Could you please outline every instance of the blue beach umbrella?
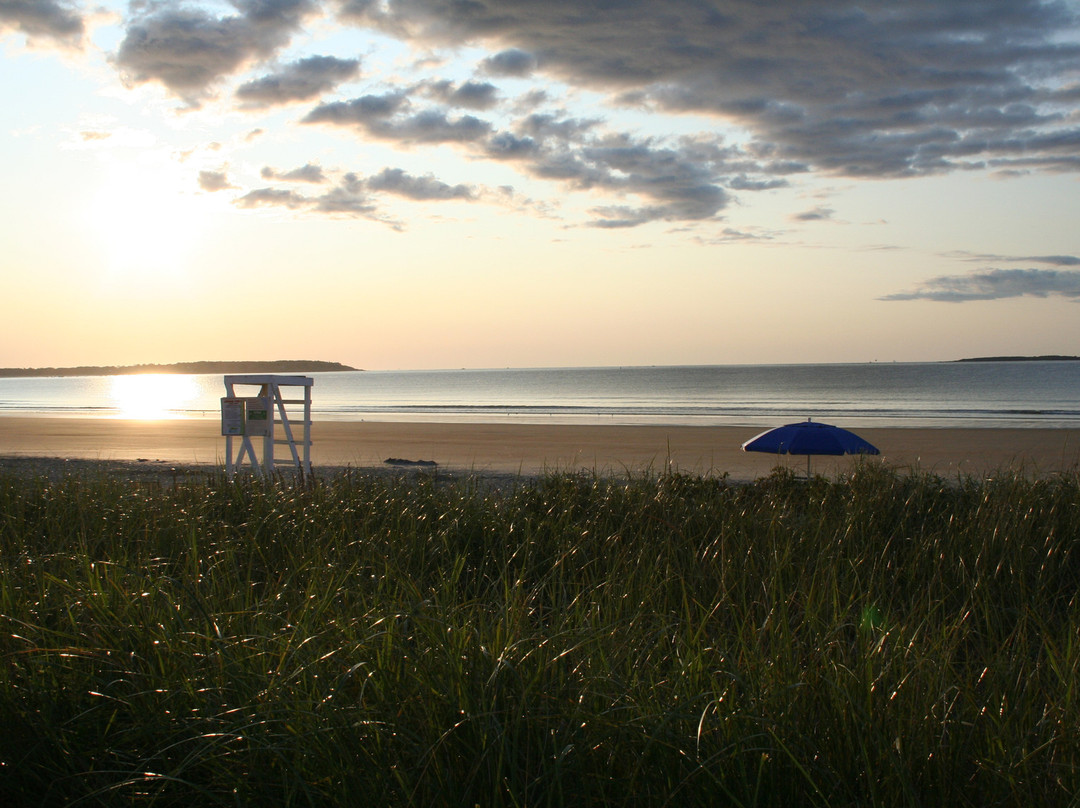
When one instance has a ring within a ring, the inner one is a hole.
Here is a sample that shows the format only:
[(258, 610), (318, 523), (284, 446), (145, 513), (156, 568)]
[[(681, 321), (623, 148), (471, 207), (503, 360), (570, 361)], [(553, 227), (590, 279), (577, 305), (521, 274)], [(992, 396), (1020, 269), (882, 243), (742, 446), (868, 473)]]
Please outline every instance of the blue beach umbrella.
[(789, 424), (768, 430), (742, 444), (742, 451), (803, 455), (807, 455), (807, 477), (810, 473), (810, 456), (817, 455), (880, 454), (879, 450), (868, 442), (850, 431), (828, 424), (808, 421)]

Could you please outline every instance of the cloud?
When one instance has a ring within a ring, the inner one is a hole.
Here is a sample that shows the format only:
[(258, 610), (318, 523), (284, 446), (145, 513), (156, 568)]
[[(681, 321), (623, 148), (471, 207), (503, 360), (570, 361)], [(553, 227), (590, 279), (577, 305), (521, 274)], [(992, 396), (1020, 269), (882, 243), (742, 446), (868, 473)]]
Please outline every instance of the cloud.
[(750, 232), (729, 227), (725, 227), (717, 234), (706, 239), (698, 239), (699, 243), (710, 244), (720, 244), (738, 242), (768, 242), (773, 241), (778, 237), (777, 233), (765, 231), (755, 232)]
[(473, 200), (476, 195), (474, 190), (467, 186), (460, 184), (452, 186), (442, 182), (429, 175), (422, 177), (416, 177), (408, 174), (401, 169), (387, 169), (367, 180), (366, 186), (369, 190), (393, 193), (414, 200), (447, 200), (452, 199)]
[(172, 4), (150, 4), (148, 13), (134, 19), (127, 26), (125, 36), (113, 58), (115, 64), (131, 84), (158, 82), (192, 107), (197, 107), (207, 98), (220, 80), (247, 67), (253, 62), (268, 58), (286, 44), (305, 18), (316, 10), (314, 0), (234, 0), (234, 6), (242, 13), (232, 16), (215, 17), (203, 10)]
[(988, 269), (967, 275), (941, 276), (927, 280), (913, 291), (884, 296), (879, 299), (889, 301), (928, 300), (948, 302), (962, 302), (1032, 296), (1042, 298), (1057, 296), (1075, 300), (1080, 299), (1080, 271), (1035, 269)]
[(494, 76), (517, 77), (527, 77), (535, 71), (538, 65), (537, 59), (531, 54), (516, 48), (511, 48), (495, 54), (483, 60), (480, 66), (481, 72)]
[[(438, 108), (416, 111), (407, 91), (396, 91), (382, 95), (371, 95), (317, 106), (304, 117), (304, 122), (356, 128), (363, 136), (412, 145), (423, 143), (451, 143), (464, 147), (470, 157), (509, 162), (528, 176), (560, 184), (570, 190), (639, 197), (640, 205), (596, 206), (597, 220), (592, 223), (600, 227), (631, 227), (654, 221), (700, 221), (710, 219), (729, 204), (730, 196), (723, 186), (725, 178), (745, 189), (775, 187), (785, 182), (760, 176), (761, 166), (737, 148), (727, 147), (718, 138), (683, 138), (674, 143), (605, 131), (598, 120), (531, 112), (513, 123), (509, 130), (495, 130), (491, 122), (468, 115), (452, 118)], [(413, 91), (429, 95), (434, 91), (429, 85)]]
[(248, 209), (267, 207), (283, 207), (294, 210), (310, 206), (311, 200), (303, 195), (290, 190), (286, 190), (267, 188), (262, 188), (248, 192), (234, 201), (237, 207)]
[(229, 181), (225, 172), (202, 170), (198, 176), (198, 184), (203, 191), (214, 192), (230, 189), (234, 187)]
[(408, 97), (404, 92), (396, 91), (379, 95), (369, 94), (346, 101), (337, 101), (319, 105), (308, 113), (303, 119), (303, 123), (316, 124), (322, 123), (343, 126), (355, 126), (363, 128), (369, 128), (387, 119), (400, 110), (408, 108)]
[(371, 133), (380, 137), (398, 141), (405, 144), (426, 143), (471, 142), (483, 139), (491, 130), (491, 124), (468, 114), (453, 118), (438, 110), (426, 110), (396, 122), (372, 128)]
[(534, 113), (527, 116), (517, 123), (517, 128), (522, 134), (539, 139), (554, 139), (566, 142), (580, 140), (598, 127), (601, 121), (595, 118), (587, 119), (572, 117), (564, 117), (549, 113)]
[[(404, 229), (400, 223), (384, 216), (379, 212), (379, 195), (387, 194), (415, 201), (473, 201), (486, 194), (505, 203), (505, 194), (497, 192), (491, 194), (475, 186), (447, 184), (430, 175), (416, 176), (397, 168), (386, 168), (377, 174), (364, 178), (352, 172), (347, 173), (326, 192), (316, 195), (306, 195), (293, 190), (261, 188), (250, 191), (234, 200), (235, 206), (246, 209), (279, 207), (295, 211), (306, 211), (327, 215), (340, 215), (364, 217), (389, 225), (395, 229)], [(267, 179), (286, 179), (313, 182), (316, 175), (327, 180), (318, 166), (307, 166), (282, 175), (268, 168), (263, 168), (262, 176)], [(202, 172), (202, 176), (213, 172)]]
[(519, 160), (536, 156), (540, 150), (540, 144), (531, 137), (521, 137), (510, 132), (503, 131), (496, 133), (489, 138), (484, 145), (487, 158), (499, 160)]
[(359, 128), (368, 135), (379, 139), (398, 142), (404, 145), (473, 142), (485, 138), (491, 130), (491, 124), (471, 115), (452, 117), (442, 110), (429, 109), (410, 114), (396, 114), (412, 110), (405, 92), (394, 92), (379, 96), (369, 95), (343, 102), (334, 102), (316, 107), (304, 117), (303, 122), (311, 124), (322, 123)]
[(486, 82), (467, 81), (459, 85), (446, 81), (431, 82), (426, 88), (428, 94), (442, 103), (452, 106), (478, 110), (485, 110), (494, 107), (498, 102), (498, 90), (493, 84)]
[(287, 65), (278, 72), (245, 83), (236, 90), (236, 96), (245, 107), (258, 108), (286, 104), (291, 102), (311, 100), (333, 89), (340, 84), (358, 78), (360, 71), (360, 59), (341, 59), (330, 56), (312, 56)]
[(664, 218), (662, 211), (654, 207), (635, 208), (624, 206), (605, 206), (592, 209), (593, 219), (587, 226), (603, 229), (620, 229), (636, 227), (649, 222)]
[(43, 39), (65, 47), (82, 47), (85, 30), (84, 20), (73, 3), (60, 0), (0, 0), (0, 33), (12, 31), (24, 34), (32, 43)]
[(728, 183), (728, 187), (734, 190), (761, 191), (785, 187), (789, 185), (788, 180), (781, 178), (753, 178), (742, 175), (732, 177)]
[(517, 133), (499, 133), (486, 142), (487, 157), (516, 161), (520, 169), (531, 176), (559, 183), (572, 190), (600, 192), (620, 196), (637, 196), (640, 205), (605, 205), (594, 207), (592, 226), (607, 228), (634, 227), (654, 221), (701, 221), (713, 218), (730, 203), (730, 196), (723, 186), (724, 177), (734, 169), (741, 175), (749, 166), (739, 150), (725, 147), (718, 138), (704, 139), (684, 138), (674, 143), (598, 130), (596, 121), (532, 114), (517, 123)]
[(573, 86), (609, 93), (612, 98), (664, 111), (715, 114), (744, 127), (752, 135), (751, 151), (820, 172), (853, 177), (900, 177), (941, 173), (967, 168), (1078, 170), (1080, 166), (1080, 131), (1075, 114), (1080, 48), (1076, 4), (1038, 0), (862, 3), (851, 0), (797, 0), (646, 3), (639, 0), (606, 0), (601, 5), (570, 0), (453, 3), (448, 0), (389, 0), (346, 3), (345, 18), (415, 43), (455, 46), (470, 42), (500, 49), (480, 65), (490, 75), (521, 75), (540, 70)]
[(981, 254), (958, 251), (947, 255), (966, 261), (990, 262), (1027, 263), (1037, 263), (1055, 266), (1080, 266), (1080, 257), (1068, 255), (1018, 256), (1010, 256), (990, 254)]
[(796, 221), (808, 222), (813, 221), (822, 221), (832, 219), (835, 211), (828, 208), (818, 207), (813, 209), (794, 214), (790, 217)]
[(1015, 261), (1028, 261), (1058, 266), (1080, 266), (1080, 257), (1067, 255), (1048, 255), (1046, 256), (1033, 256), (1011, 259)]
[[(589, 199), (593, 227), (621, 228), (656, 222), (716, 222), (737, 195), (785, 187), (799, 174), (893, 179), (976, 169), (1007, 175), (1037, 171), (1080, 171), (1080, 21), (1075, 4), (1040, 0), (910, 0), (889, 3), (825, 0), (602, 1), (450, 0), (227, 0), (228, 12), (211, 12), (210, 6), (139, 0), (113, 61), (131, 83), (156, 82), (195, 107), (235, 79), (237, 103), (249, 109), (316, 100), (301, 122), (347, 130), (360, 141), (375, 140), (415, 151), (445, 144), (470, 161), (497, 161), (502, 167)], [(270, 69), (303, 25), (322, 15), (320, 22), (374, 29), (425, 55), (411, 65), (428, 76), (383, 76), (350, 99), (316, 101), (342, 83), (360, 78), (360, 60), (313, 55)], [(603, 117), (612, 106), (651, 116), (662, 127), (666, 113), (704, 115), (735, 135), (688, 138), (617, 131)], [(481, 48), (472, 78), (435, 76), (447, 53), (470, 54)], [(582, 117), (552, 107), (583, 93), (600, 93), (599, 114)], [(549, 90), (509, 97), (502, 78), (546, 81)], [(795, 214), (799, 221), (828, 219), (833, 211), (822, 208)]]
[(259, 174), (265, 179), (292, 182), (301, 182), (319, 184), (326, 182), (327, 178), (320, 166), (309, 163), (301, 167), (284, 172), (280, 172), (268, 166), (264, 167)]
[(325, 194), (312, 200), (313, 207), (317, 212), (325, 214), (344, 214), (354, 217), (376, 218), (377, 207), (363, 190), (362, 184), (353, 181), (353, 175), (347, 175), (345, 181)]

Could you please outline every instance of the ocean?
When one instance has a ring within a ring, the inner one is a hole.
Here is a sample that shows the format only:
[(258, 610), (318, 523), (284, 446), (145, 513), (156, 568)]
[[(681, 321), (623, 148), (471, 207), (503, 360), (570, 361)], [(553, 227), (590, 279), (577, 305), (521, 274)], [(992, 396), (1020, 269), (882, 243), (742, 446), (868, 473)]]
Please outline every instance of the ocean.
[[(316, 420), (407, 420), (496, 422), (729, 425), (770, 426), (806, 418), (849, 426), (972, 427), (1080, 427), (1080, 361), (1024, 361), (1008, 362), (826, 364), (400, 371), (313, 372), (313, 413)], [(224, 389), (222, 375), (205, 375), (0, 378), (0, 415), (28, 414), (107, 417), (182, 418), (218, 418)]]

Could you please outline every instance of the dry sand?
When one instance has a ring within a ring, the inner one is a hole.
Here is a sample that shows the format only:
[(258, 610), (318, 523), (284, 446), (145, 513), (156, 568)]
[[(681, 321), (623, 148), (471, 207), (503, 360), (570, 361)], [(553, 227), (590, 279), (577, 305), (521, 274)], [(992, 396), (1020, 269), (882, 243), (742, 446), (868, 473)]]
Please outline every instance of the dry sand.
[[(530, 475), (547, 470), (611, 473), (674, 470), (690, 473), (729, 474), (732, 480), (754, 480), (780, 464), (804, 471), (806, 458), (741, 452), (740, 445), (763, 429), (757, 426), (735, 427), (430, 423), (324, 421), (313, 424), (313, 467), (385, 467), (387, 458), (433, 462), (445, 470)], [(150, 421), (12, 415), (0, 417), (0, 456), (28, 458), (62, 458), (223, 467), (226, 447), (218, 419)], [(918, 469), (948, 477), (1020, 469), (1032, 474), (1047, 474), (1080, 468), (1080, 429), (978, 429), (869, 428), (856, 431), (881, 450), (880, 462), (903, 469)], [(853, 459), (819, 457), (811, 461), (814, 473), (833, 474), (848, 467)], [(286, 447), (277, 448), (278, 457), (288, 454)]]

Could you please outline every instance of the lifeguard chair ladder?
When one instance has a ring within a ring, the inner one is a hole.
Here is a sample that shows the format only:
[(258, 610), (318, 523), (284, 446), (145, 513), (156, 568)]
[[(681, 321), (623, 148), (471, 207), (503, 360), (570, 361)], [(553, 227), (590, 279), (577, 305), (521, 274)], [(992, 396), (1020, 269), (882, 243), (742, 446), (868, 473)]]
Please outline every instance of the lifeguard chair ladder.
[[(226, 473), (230, 480), (247, 459), (258, 476), (270, 476), (279, 467), (289, 467), (306, 477), (311, 471), (311, 391), (314, 381), (312, 377), (257, 374), (224, 375), (226, 395), (222, 400), (222, 432), (226, 441)], [(237, 386), (260, 388), (256, 396), (242, 396), (237, 394)], [(275, 459), (275, 449), (279, 445), (289, 446), (290, 458)], [(302, 388), (302, 397), (285, 398), (281, 388)], [(304, 406), (302, 418), (290, 413), (288, 405)], [(261, 460), (255, 451), (255, 439), (262, 437)], [(234, 456), (234, 440), (238, 438), (238, 450)], [(293, 427), (302, 427), (299, 439)], [(277, 437), (279, 427), (283, 438)]]

